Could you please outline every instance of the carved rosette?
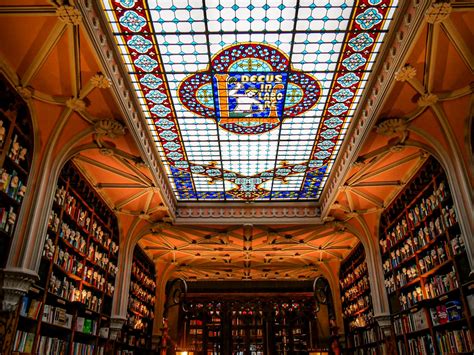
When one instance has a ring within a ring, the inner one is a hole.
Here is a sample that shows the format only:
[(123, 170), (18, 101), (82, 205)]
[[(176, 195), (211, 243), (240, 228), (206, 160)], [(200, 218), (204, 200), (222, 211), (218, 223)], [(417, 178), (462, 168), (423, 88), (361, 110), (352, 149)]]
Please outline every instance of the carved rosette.
[(395, 77), (396, 81), (399, 81), (404, 82), (414, 78), (416, 75), (416, 69), (413, 67), (409, 65), (406, 65), (406, 66), (402, 68), (397, 72), (395, 73)]
[(110, 332), (109, 336), (111, 340), (117, 340), (118, 336), (120, 333), (126, 321), (126, 318), (118, 317), (112, 317), (110, 320)]
[(101, 74), (97, 74), (93, 76), (92, 76), (90, 80), (91, 84), (95, 87), (97, 88), (104, 89), (110, 88), (111, 84), (111, 81), (105, 76)]
[(95, 123), (94, 128), (95, 133), (100, 136), (105, 136), (111, 139), (114, 139), (125, 135), (125, 128), (122, 124), (115, 120), (100, 120)]
[(376, 126), (376, 132), (381, 135), (388, 136), (392, 136), (406, 131), (408, 126), (406, 119), (402, 118), (390, 118), (383, 121)]
[(72, 6), (66, 5), (64, 5), (57, 8), (56, 13), (60, 20), (67, 24), (72, 25), (77, 25), (81, 24), (82, 20), (82, 16), (80, 11), (76, 8)]
[(420, 97), (417, 102), (418, 106), (423, 107), (431, 106), (437, 103), (438, 101), (438, 96), (434, 94), (428, 93), (430, 94), (425, 94)]
[(30, 87), (26, 87), (18, 86), (16, 89), (20, 96), (26, 101), (30, 100), (32, 98), (33, 94), (33, 89)]
[(427, 22), (432, 24), (441, 22), (448, 18), (452, 11), (452, 7), (450, 3), (446, 2), (438, 2), (440, 3), (435, 3), (431, 5), (431, 7), (427, 10), (425, 14), (426, 20)]
[(66, 106), (71, 109), (77, 112), (82, 111), (83, 111), (86, 109), (86, 105), (84, 101), (80, 99), (76, 98), (71, 98), (66, 101)]
[(16, 308), (22, 296), (27, 293), (31, 285), (32, 284), (39, 279), (38, 275), (34, 272), (32, 270), (16, 268), (6, 269), (2, 270), (2, 291), (3, 295), (2, 304), (2, 310), (7, 311), (14, 311)]

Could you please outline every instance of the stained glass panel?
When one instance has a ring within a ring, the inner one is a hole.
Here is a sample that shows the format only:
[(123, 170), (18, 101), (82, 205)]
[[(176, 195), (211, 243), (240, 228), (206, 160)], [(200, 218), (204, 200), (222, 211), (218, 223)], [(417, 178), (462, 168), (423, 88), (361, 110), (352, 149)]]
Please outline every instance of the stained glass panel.
[(178, 201), (213, 201), (236, 200), (272, 201), (285, 200), (315, 200), (319, 199), (360, 98), (397, 5), (397, 0), (237, 0), (233, 1), (203, 0), (102, 0), (102, 4), (135, 91)]

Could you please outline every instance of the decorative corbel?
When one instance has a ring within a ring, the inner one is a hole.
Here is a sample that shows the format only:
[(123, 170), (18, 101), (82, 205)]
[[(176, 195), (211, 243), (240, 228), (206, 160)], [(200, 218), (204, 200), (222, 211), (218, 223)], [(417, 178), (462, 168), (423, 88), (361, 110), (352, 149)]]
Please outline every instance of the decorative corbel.
[(9, 269), (3, 269), (1, 277), (2, 277), (2, 310), (10, 312), (15, 311), (21, 297), (27, 293), (31, 285), (39, 279), (38, 275), (31, 270), (19, 268), (13, 268)]

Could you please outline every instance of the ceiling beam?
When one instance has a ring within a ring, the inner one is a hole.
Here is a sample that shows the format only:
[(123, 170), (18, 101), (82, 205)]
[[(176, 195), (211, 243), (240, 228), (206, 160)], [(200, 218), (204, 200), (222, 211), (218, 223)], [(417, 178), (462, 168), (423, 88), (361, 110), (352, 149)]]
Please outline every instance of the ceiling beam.
[(450, 18), (448, 17), (441, 23), (448, 37), (458, 52), (465, 63), (472, 72), (474, 71), (474, 58), (473, 54), (471, 50), (472, 46), (472, 41), (470, 46), (466, 43), (461, 36)]
[(374, 170), (364, 175), (360, 180), (371, 178), (378, 175), (386, 172), (391, 169), (399, 167), (399, 166), (408, 162), (412, 160), (417, 159), (421, 157), (421, 152), (418, 152), (411, 154), (400, 159), (396, 161), (383, 166), (383, 167)]
[(92, 165), (115, 174), (128, 179), (139, 183), (143, 183), (143, 181), (137, 177), (133, 175), (116, 168), (113, 167), (109, 165), (90, 158), (86, 156), (78, 154), (75, 158)]
[(148, 192), (147, 189), (144, 189), (116, 203), (115, 204), (115, 208), (118, 209), (119, 209), (132, 202), (138, 199)]
[(387, 180), (385, 181), (380, 181), (362, 182), (358, 182), (351, 185), (351, 187), (376, 187), (395, 186), (400, 186), (404, 184), (399, 180)]
[(438, 74), (435, 70), (436, 70), (436, 63), (438, 47), (439, 35), (439, 23), (434, 23), (432, 24), (428, 24), (427, 32), (427, 40), (425, 56), (424, 74), (423, 83), (427, 93), (431, 93), (433, 89), (433, 84), (435, 79), (435, 75)]
[[(389, 146), (385, 146), (365, 155), (358, 158), (367, 163), (364, 165), (354, 174), (346, 181), (346, 184), (350, 186), (352, 184), (364, 178), (366, 172), (390, 153)], [(372, 160), (368, 161), (369, 156), (373, 156)]]
[(378, 207), (382, 208), (384, 205), (384, 201), (378, 197), (368, 192), (364, 191), (360, 191), (355, 188), (351, 188), (351, 192), (361, 197), (370, 202)]
[(36, 6), (0, 6), (0, 15), (17, 16), (56, 16), (56, 8), (52, 6), (43, 6), (40, 5)]
[(78, 97), (81, 90), (81, 73), (80, 50), (79, 25), (73, 25), (68, 27), (67, 31), (68, 33), (68, 45), (70, 60), (70, 77), (71, 81), (70, 84), (72, 92), (72, 97)]
[(127, 184), (123, 183), (97, 183), (95, 188), (102, 189), (130, 189), (145, 188), (149, 187), (141, 184), (135, 184), (131, 183)]
[(37, 73), (44, 63), (53, 49), (61, 38), (65, 31), (67, 26), (64, 22), (58, 20), (55, 25), (44, 42), (22, 77), (21, 82), (22, 86), (26, 87)]
[(126, 159), (120, 156), (115, 156), (114, 154), (114, 159), (125, 167), (133, 172), (138, 178), (142, 180), (143, 183), (148, 185), (149, 186), (153, 186), (153, 184), (152, 180), (147, 177), (142, 171), (133, 164), (132, 164)]

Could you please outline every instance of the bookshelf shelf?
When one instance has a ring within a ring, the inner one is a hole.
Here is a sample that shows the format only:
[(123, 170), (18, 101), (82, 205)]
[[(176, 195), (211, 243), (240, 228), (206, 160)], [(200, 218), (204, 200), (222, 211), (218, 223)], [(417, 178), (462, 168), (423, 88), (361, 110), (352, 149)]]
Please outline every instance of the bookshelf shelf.
[[(400, 354), (418, 353), (423, 354), (442, 354), (464, 350), (474, 350), (472, 346), (472, 321), (470, 317), (474, 304), (470, 306), (466, 298), (472, 291), (460, 286), (469, 279), (466, 271), (467, 259), (454, 205), (446, 177), (440, 165), (431, 157), (424, 164), (419, 171), (406, 185), (402, 192), (382, 214), (380, 228), (380, 244), (386, 289), (388, 296), (396, 337), (397, 349)], [(445, 344), (459, 344), (452, 348)]]
[(11, 240), (17, 225), (17, 217), (19, 216), (24, 196), (27, 191), (28, 182), (31, 165), (34, 138), (32, 124), (29, 112), (26, 103), (22, 100), (13, 87), (2, 77), (0, 80), (0, 90), (1, 94), (0, 107), (0, 268), (5, 267), (8, 256), (10, 250)]
[(153, 263), (144, 252), (138, 244), (134, 251), (131, 274), (131, 279), (129, 295), (128, 318), (121, 335), (119, 351), (139, 351), (143, 352), (151, 350), (151, 338), (153, 326), (154, 316), (155, 293), (156, 285), (155, 267)]
[(310, 347), (311, 329), (315, 329), (315, 324), (310, 325), (315, 319), (315, 299), (309, 296), (296, 299), (283, 296), (271, 296), (248, 299), (247, 298), (219, 297), (210, 295), (207, 297), (203, 296), (189, 297), (184, 301), (183, 308), (188, 311), (181, 314), (181, 338), (183, 342), (179, 347), (185, 349), (192, 349), (196, 352), (211, 354), (252, 354), (257, 355), (286, 353), (290, 354), (304, 354)]
[(348, 352), (361, 352), (365, 351), (370, 352), (374, 351), (381, 345), (379, 332), (373, 320), (373, 309), (367, 270), (367, 266), (365, 262), (365, 254), (363, 246), (359, 243), (341, 264), (340, 273), (339, 272), (342, 300), (342, 304), (344, 315), (344, 322), (346, 338), (346, 347)]
[[(113, 293), (117, 269), (116, 258), (112, 257), (112, 252), (118, 253), (118, 234), (116, 218), (75, 166), (73, 162), (69, 162), (64, 167), (59, 178), (51, 213), (39, 271), (40, 279), (23, 298), (20, 314), (29, 317), (33, 312), (34, 332), (28, 333), (28, 326), (20, 323), (17, 330), (18, 343), (14, 344), (14, 351), (26, 349), (33, 353), (57, 353), (73, 355), (83, 353), (102, 355), (110, 345), (104, 338), (108, 338), (109, 320), (111, 302), (105, 302), (108, 293)], [(88, 196), (89, 202), (80, 196)], [(99, 344), (99, 332), (102, 340)]]

